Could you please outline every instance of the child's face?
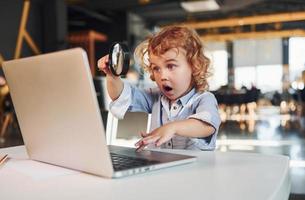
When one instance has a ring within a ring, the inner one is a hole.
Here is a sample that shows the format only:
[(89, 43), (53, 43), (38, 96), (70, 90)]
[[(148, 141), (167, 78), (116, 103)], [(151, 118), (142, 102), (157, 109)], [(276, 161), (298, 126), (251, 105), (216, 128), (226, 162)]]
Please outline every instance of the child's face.
[(184, 49), (180, 48), (178, 52), (177, 49), (171, 49), (159, 56), (152, 54), (150, 56), (151, 69), (155, 80), (162, 93), (169, 99), (172, 101), (176, 100), (187, 93), (193, 87), (192, 76), (192, 69), (186, 58), (186, 53)]

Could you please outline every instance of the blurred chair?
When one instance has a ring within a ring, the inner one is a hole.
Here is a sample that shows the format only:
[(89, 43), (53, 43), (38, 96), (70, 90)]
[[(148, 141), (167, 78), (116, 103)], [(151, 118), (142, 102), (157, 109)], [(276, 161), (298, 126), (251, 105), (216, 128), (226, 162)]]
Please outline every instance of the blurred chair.
[(92, 75), (93, 76), (95, 76), (96, 65), (95, 54), (95, 42), (103, 42), (107, 41), (107, 37), (106, 35), (92, 30), (87, 30), (89, 31), (76, 32), (69, 34), (68, 40), (70, 44), (71, 47), (81, 47), (85, 49), (88, 54), (90, 67)]
[(9, 125), (13, 123), (14, 117), (13, 109), (12, 106), (12, 102), (9, 94), (9, 90), (7, 85), (3, 85), (0, 89), (0, 120), (1, 124), (0, 135), (0, 141), (4, 141), (4, 137), (7, 132)]
[(96, 92), (97, 98), (101, 113), (103, 121), (104, 127), (106, 127), (107, 123), (108, 106), (110, 102), (110, 98), (108, 94), (107, 95), (106, 82), (106, 78), (101, 76), (97, 76), (93, 77), (94, 84)]
[(125, 115), (124, 119), (119, 120), (110, 113), (112, 112), (108, 112), (106, 131), (107, 144), (110, 145), (118, 145), (125, 146), (134, 147), (134, 142), (138, 140), (140, 131), (144, 131), (148, 132), (150, 125), (150, 123), (151, 119), (150, 114), (139, 112), (127, 112)]

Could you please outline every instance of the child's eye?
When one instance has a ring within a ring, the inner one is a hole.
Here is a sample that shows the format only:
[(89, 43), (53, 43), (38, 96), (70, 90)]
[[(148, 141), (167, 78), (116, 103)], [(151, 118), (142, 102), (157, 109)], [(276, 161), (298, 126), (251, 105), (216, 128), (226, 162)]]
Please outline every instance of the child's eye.
[(155, 72), (159, 72), (160, 71), (160, 67), (156, 66), (152, 67), (152, 70)]
[(168, 63), (167, 68), (171, 70), (175, 68), (173, 67), (176, 67), (176, 65), (174, 64), (169, 64)]

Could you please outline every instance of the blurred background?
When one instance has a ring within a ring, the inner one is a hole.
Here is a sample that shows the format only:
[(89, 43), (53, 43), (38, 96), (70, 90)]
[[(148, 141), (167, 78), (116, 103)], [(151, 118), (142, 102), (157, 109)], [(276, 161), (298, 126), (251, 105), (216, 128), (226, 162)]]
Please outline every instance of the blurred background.
[[(149, 35), (159, 30), (163, 26), (176, 24), (194, 28), (201, 37), (206, 53), (212, 62), (213, 75), (209, 80), (210, 89), (217, 98), (222, 122), (217, 141), (217, 151), (234, 151), (285, 155), (290, 157), (290, 168), (292, 183), (290, 199), (305, 199), (305, 69), (305, 0), (183, 0), (179, 1), (169, 0), (0, 0), (0, 65), (5, 60), (15, 59), (76, 47), (83, 47), (87, 52), (105, 127), (107, 128), (109, 98), (105, 92), (104, 74), (97, 70), (96, 63), (99, 58), (107, 54), (112, 43), (118, 41), (127, 43), (131, 51)], [(22, 145), (23, 141), (5, 79), (1, 68), (0, 73), (0, 148)], [(128, 113), (124, 120), (119, 121), (113, 133), (111, 143), (121, 145), (132, 146), (137, 139), (139, 130), (145, 130), (150, 117), (142, 113)], [(155, 85), (132, 59), (131, 68), (124, 79), (142, 88)], [(130, 128), (130, 122), (136, 125)]]

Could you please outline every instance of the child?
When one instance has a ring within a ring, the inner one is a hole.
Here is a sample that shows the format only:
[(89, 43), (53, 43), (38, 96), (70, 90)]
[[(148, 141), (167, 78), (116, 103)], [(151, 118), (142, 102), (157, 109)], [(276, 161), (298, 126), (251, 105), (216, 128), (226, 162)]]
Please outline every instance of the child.
[(112, 75), (107, 67), (108, 59), (108, 55), (101, 58), (98, 62), (98, 67), (106, 73), (107, 87), (109, 95), (112, 100), (109, 106), (113, 115), (122, 119), (127, 111), (152, 113), (152, 119), (149, 133), (141, 133), (142, 139), (135, 144), (139, 151), (148, 145), (164, 148), (200, 150), (214, 150), (215, 146), (218, 129), (221, 121), (219, 115), (217, 102), (213, 94), (206, 91), (208, 85), (207, 80), (209, 64), (209, 60), (203, 53), (203, 48), (199, 37), (196, 32), (184, 27), (170, 26), (164, 28), (159, 32), (140, 44), (135, 51), (135, 57), (141, 61), (141, 66), (150, 73), (151, 79), (156, 82), (158, 87), (141, 90), (128, 84), (123, 82), (120, 78)]

